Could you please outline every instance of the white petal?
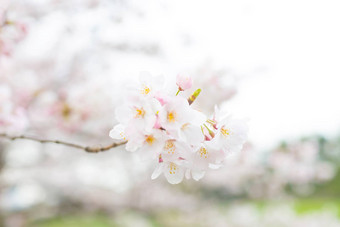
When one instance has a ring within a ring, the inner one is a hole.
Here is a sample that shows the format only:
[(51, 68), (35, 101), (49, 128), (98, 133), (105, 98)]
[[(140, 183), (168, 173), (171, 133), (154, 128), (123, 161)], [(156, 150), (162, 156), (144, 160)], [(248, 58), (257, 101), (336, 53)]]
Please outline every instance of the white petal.
[(229, 142), (227, 141), (226, 141), (223, 135), (218, 131), (218, 132), (212, 140), (205, 142), (210, 148), (217, 149), (217, 150), (220, 149), (224, 148), (226, 144), (226, 142)]
[(150, 132), (152, 128), (153, 128), (155, 124), (157, 119), (156, 115), (149, 115), (145, 117), (144, 122), (144, 130), (148, 132)]
[(151, 99), (149, 103), (150, 105), (150, 110), (154, 113), (155, 113), (160, 110), (162, 106), (160, 102), (155, 98), (154, 98), (152, 99)]
[(194, 180), (198, 181), (204, 177), (205, 173), (205, 171), (199, 170), (192, 170), (191, 173), (192, 171), (192, 176)]
[(190, 123), (195, 125), (200, 126), (204, 124), (207, 119), (205, 115), (201, 112), (196, 110), (192, 110), (191, 113)]
[(208, 158), (201, 157), (200, 154), (193, 154), (197, 157), (194, 157), (194, 164), (195, 168), (200, 170), (204, 170), (208, 169), (210, 159)]
[(189, 179), (187, 180), (191, 179), (191, 176), (190, 169), (188, 169), (185, 171), (185, 175), (186, 179)]
[(180, 133), (180, 135), (184, 141), (191, 145), (197, 145), (201, 143), (204, 139), (204, 136), (199, 126), (192, 125), (188, 124), (190, 125), (186, 125), (182, 126)]
[(188, 144), (184, 142), (175, 141), (177, 142), (175, 142), (176, 146), (176, 149), (180, 156), (181, 157), (185, 159), (190, 159), (190, 158), (192, 154), (195, 150), (193, 147)]
[(173, 163), (169, 163), (166, 167), (164, 171), (164, 174), (166, 178), (170, 184), (177, 184), (181, 182), (183, 180), (184, 176), (184, 171), (183, 167), (176, 165), (178, 164)]
[(164, 165), (163, 163), (159, 163), (158, 165), (153, 172), (151, 176), (151, 178), (152, 180), (158, 178), (160, 176), (164, 169)]
[(207, 147), (207, 148), (209, 152), (209, 161), (210, 163), (214, 163), (215, 164), (220, 163), (225, 159), (226, 155), (226, 153), (221, 149), (217, 149), (217, 150), (208, 146)]
[(141, 160), (141, 161), (145, 161), (158, 158), (160, 151), (161, 150), (156, 148), (158, 147), (147, 145), (149, 144), (145, 144), (138, 150), (138, 154)]
[(125, 126), (121, 124), (117, 124), (119, 125), (114, 126), (114, 128), (110, 131), (109, 136), (114, 139), (122, 140), (126, 140), (125, 131)]
[(209, 164), (209, 168), (214, 169), (218, 169), (223, 165), (219, 164)]
[(131, 141), (128, 141), (126, 145), (126, 150), (132, 152), (136, 151), (140, 146), (140, 145)]

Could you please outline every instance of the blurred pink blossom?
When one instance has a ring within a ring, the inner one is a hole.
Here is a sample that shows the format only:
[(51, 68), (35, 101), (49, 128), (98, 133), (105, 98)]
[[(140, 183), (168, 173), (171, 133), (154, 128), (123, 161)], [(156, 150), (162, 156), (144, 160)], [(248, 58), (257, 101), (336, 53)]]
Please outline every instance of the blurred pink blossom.
[(192, 77), (186, 75), (178, 74), (176, 79), (176, 83), (179, 88), (180, 91), (183, 91), (191, 88), (193, 83), (193, 81)]

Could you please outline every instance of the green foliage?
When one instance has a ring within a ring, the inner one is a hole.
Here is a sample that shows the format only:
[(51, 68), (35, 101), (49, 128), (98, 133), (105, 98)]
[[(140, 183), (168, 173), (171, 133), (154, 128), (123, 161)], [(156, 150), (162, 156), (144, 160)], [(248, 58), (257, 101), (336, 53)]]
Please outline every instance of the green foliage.
[(296, 200), (295, 203), (295, 211), (299, 214), (303, 215), (308, 213), (320, 211), (324, 209), (336, 209), (338, 217), (340, 217), (340, 199), (335, 200), (333, 199), (317, 199), (313, 198), (311, 199), (304, 199)]
[(117, 226), (109, 217), (96, 215), (90, 216), (72, 216), (58, 217), (40, 221), (29, 225), (31, 227), (84, 227), (113, 227)]

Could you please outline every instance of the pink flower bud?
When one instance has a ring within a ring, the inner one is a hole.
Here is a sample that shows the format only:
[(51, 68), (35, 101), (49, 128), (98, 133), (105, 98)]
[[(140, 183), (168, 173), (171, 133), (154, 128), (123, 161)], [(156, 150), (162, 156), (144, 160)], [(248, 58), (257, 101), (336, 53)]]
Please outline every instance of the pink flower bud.
[(159, 156), (159, 163), (162, 163), (163, 161), (161, 154)]
[(191, 88), (192, 87), (192, 83), (193, 83), (192, 77), (183, 75), (177, 75), (176, 82), (176, 83), (179, 88), (179, 90), (183, 91)]

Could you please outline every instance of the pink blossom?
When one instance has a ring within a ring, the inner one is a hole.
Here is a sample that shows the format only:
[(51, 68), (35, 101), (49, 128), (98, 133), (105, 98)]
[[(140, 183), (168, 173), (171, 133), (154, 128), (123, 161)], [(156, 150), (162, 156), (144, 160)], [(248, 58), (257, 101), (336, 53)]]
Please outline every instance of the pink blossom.
[(193, 81), (192, 77), (184, 75), (179, 74), (176, 79), (176, 83), (179, 88), (179, 90), (183, 91), (191, 88), (193, 83)]

